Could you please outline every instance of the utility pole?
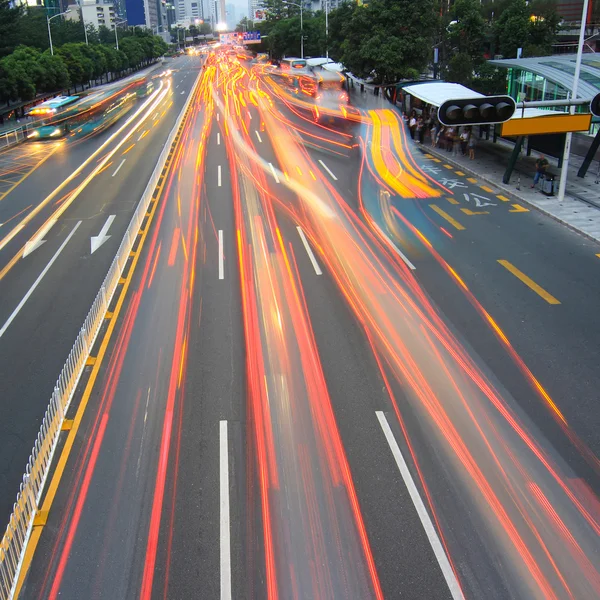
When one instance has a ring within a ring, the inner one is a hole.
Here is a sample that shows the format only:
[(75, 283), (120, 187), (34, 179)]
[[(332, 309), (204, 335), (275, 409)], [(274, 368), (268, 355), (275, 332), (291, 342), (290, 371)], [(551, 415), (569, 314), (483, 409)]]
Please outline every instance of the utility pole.
[(53, 44), (51, 34), (51, 30), (50, 21), (55, 18), (61, 16), (62, 16), (70, 12), (70, 10), (65, 11), (52, 16), (51, 17), (47, 16), (47, 23), (49, 39), (49, 43), (51, 52), (51, 55), (54, 55)]
[[(577, 100), (577, 93), (579, 81), (582, 58), (585, 30), (589, 0), (584, 0), (581, 21), (578, 50), (575, 68), (574, 78), (571, 96), (573, 100)], [(561, 173), (559, 184), (558, 200), (563, 202), (566, 189), (566, 185), (568, 174), (568, 168), (572, 136), (572, 132), (567, 132), (566, 134)], [(569, 114), (575, 114), (575, 106), (571, 106), (569, 110)]]

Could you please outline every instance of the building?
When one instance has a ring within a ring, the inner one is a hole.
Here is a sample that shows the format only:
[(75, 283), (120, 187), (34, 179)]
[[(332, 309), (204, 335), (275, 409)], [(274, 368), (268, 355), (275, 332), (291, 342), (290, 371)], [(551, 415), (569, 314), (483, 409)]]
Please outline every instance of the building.
[(176, 7), (176, 12), (177, 22), (182, 23), (186, 22), (193, 24), (196, 19), (205, 20), (206, 13), (204, 8), (204, 4), (203, 0), (177, 0)]
[(144, 26), (156, 31), (159, 25), (159, 0), (125, 0), (127, 20), (129, 26)]
[(97, 30), (102, 24), (110, 29), (114, 29), (115, 19), (116, 19), (114, 5), (111, 0), (81, 0), (81, 3), (69, 4), (68, 8), (69, 12), (65, 17), (66, 19), (79, 21), (83, 20), (85, 24), (92, 24)]
[(226, 13), (226, 19), (227, 27), (229, 31), (234, 31), (237, 24), (236, 13), (236, 8), (233, 3), (229, 3), (225, 5)]

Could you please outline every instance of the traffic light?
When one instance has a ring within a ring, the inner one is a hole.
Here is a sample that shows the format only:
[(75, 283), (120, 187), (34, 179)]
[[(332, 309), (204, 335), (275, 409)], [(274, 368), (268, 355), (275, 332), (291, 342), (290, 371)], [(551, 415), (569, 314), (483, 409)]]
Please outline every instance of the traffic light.
[(600, 94), (599, 92), (592, 100), (590, 104), (590, 112), (595, 116), (600, 117)]
[(452, 126), (501, 123), (509, 120), (513, 115), (516, 109), (516, 105), (513, 99), (509, 96), (485, 96), (469, 99), (448, 100), (441, 105), (438, 110), (438, 119), (443, 125)]

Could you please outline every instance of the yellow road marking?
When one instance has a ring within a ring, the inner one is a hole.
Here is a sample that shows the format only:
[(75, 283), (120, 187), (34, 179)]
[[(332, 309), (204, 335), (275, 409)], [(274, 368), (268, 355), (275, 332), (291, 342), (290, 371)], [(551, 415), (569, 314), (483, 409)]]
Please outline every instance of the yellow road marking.
[(464, 172), (460, 171), (456, 170), (458, 171), (455, 171), (455, 174), (459, 176), (464, 176), (465, 174)]
[(547, 302), (554, 305), (561, 304), (561, 302), (554, 297), (508, 261), (502, 259), (497, 261), (499, 263)]
[(600, 254), (596, 254), (596, 256), (600, 258)]
[(430, 154), (424, 154), (424, 157), (428, 159), (433, 159), (434, 157)]
[(497, 195), (496, 197), (500, 200), (504, 202), (508, 202), (510, 201), (509, 198), (506, 197), (502, 195)]
[[(26, 547), (14, 597), (18, 598), (26, 576), (28, 572), (51, 507), (55, 497), (82, 419), (93, 390), (97, 377), (118, 319), (111, 318), (97, 355), (75, 416), (47, 490), (41, 509), (37, 511), (32, 531)], [(113, 314), (117, 317), (122, 308), (138, 261), (141, 253), (137, 252), (131, 263), (127, 276), (121, 278), (119, 283), (123, 283)], [(158, 206), (158, 202), (152, 202), (152, 214), (148, 221), (138, 246), (138, 250), (142, 248), (146, 238), (149, 227)], [(157, 199), (162, 193), (165, 179), (158, 187)], [(179, 142), (179, 135), (175, 140)]]
[(513, 213), (528, 212), (530, 210), (518, 204), (513, 204), (511, 205), (515, 208), (509, 210), (509, 212)]
[(495, 191), (489, 187), (484, 185), (480, 185), (480, 188), (485, 191), (489, 193), (493, 193)]
[(448, 169), (452, 170), (453, 168), (453, 166), (448, 164), (444, 164), (443, 166)]
[(461, 208), (460, 210), (467, 215), (471, 216), (476, 215), (489, 214), (489, 212), (487, 211), (473, 211), (467, 208)]
[(433, 158), (432, 160), (437, 163), (440, 163), (441, 161), (441, 159), (437, 158)]
[(466, 181), (470, 181), (468, 182), (475, 184), (477, 183), (477, 179), (470, 177), (466, 179), (468, 180)]
[(454, 205), (458, 205), (459, 203), (460, 202), (451, 197), (448, 197), (446, 198), (448, 202)]
[(135, 145), (135, 143), (132, 143), (124, 152), (123, 151), (121, 155), (124, 155), (128, 153)]
[(466, 228), (463, 226), (437, 205), (431, 204), (430, 207), (437, 213), (454, 227), (458, 230), (463, 230)]

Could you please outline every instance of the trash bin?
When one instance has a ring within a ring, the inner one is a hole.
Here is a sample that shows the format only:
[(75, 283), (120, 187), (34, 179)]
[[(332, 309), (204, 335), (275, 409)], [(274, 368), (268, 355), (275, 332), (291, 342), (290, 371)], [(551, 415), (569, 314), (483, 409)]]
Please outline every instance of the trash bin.
[(555, 188), (555, 176), (552, 174), (546, 174), (544, 178), (542, 179), (541, 192), (547, 196), (553, 196)]

